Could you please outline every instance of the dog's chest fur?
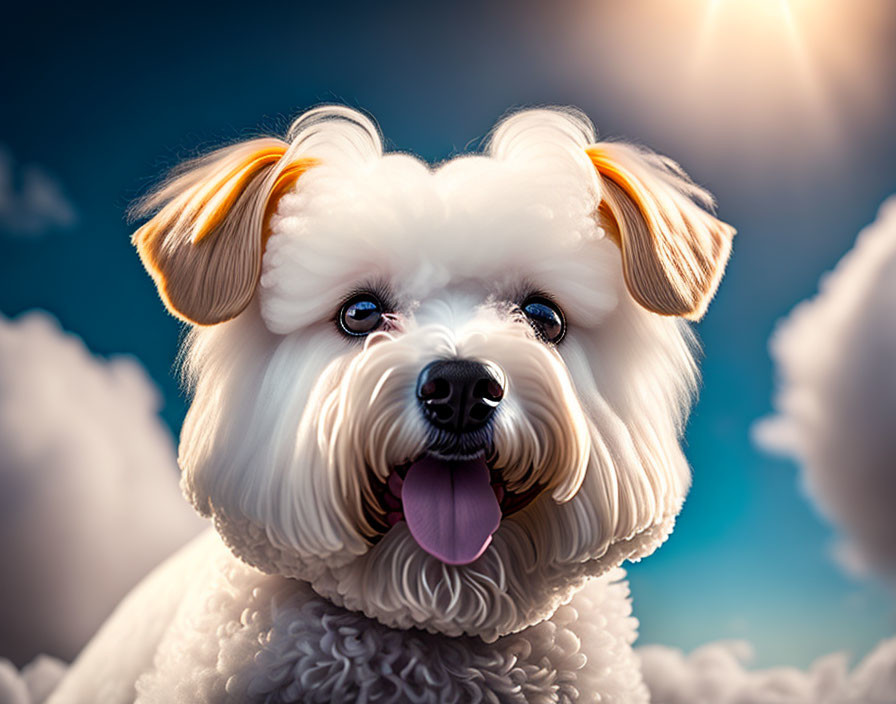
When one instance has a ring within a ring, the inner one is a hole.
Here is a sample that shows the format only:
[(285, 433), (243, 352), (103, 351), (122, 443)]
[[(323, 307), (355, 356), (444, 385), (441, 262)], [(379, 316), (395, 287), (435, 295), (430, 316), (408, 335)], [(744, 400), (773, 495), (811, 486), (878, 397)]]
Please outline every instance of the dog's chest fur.
[(632, 703), (647, 701), (636, 657), (631, 649), (636, 627), (621, 570), (593, 581), (548, 621), (488, 644), (477, 638), (452, 638), (416, 630), (397, 630), (335, 605), (315, 594), (306, 583), (261, 574), (230, 558), (219, 560), (212, 583), (186, 594), (178, 615), (162, 642), (153, 667), (137, 681), (138, 702), (185, 702), (508, 702), (531, 703), (599, 701)]

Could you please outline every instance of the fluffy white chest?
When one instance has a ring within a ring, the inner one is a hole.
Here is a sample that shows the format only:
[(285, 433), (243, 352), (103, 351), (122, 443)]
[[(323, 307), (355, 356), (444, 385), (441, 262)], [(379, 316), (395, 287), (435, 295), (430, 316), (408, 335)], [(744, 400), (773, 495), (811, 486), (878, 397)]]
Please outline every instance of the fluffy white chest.
[(409, 702), (647, 702), (637, 661), (631, 647), (636, 628), (621, 571), (593, 581), (548, 621), (488, 644), (477, 638), (451, 638), (416, 630), (395, 630), (319, 597), (305, 583), (261, 574), (226, 555), (217, 555), (209, 580), (188, 590), (154, 658), (154, 666), (139, 677), (136, 687), (140, 704), (168, 702)]

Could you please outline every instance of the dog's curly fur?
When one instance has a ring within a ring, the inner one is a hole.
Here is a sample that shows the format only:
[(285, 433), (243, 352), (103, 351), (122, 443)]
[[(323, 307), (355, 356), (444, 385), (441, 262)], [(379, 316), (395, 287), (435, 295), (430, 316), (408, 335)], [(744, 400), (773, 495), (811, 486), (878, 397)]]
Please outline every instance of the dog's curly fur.
[[(706, 211), (711, 199), (669, 161), (625, 144), (597, 143), (588, 119), (573, 110), (526, 110), (502, 121), (481, 156), (463, 156), (433, 168), (406, 154), (383, 154), (378, 132), (366, 117), (342, 107), (311, 110), (295, 122), (286, 142), (265, 138), (227, 148), (183, 168), (143, 203), (140, 213), (156, 215), (134, 235), (141, 255), (171, 311), (194, 324), (185, 346), (185, 376), (193, 399), (180, 442), (185, 494), (216, 528), (138, 588), (76, 664), (54, 701), (93, 701), (91, 684), (104, 671), (107, 701), (533, 701), (646, 701), (631, 643), (636, 633), (617, 566), (651, 553), (668, 535), (689, 486), (689, 471), (678, 442), (697, 381), (692, 336), (684, 319), (700, 317), (722, 274), (733, 231)], [(433, 450), (433, 433), (414, 396), (418, 377), (428, 362), (472, 359), (493, 369), (505, 392), (483, 445), (492, 479), (500, 488), (505, 515), (482, 556), (467, 564), (447, 564), (422, 546), (403, 519), (386, 523), (382, 492), (393, 475)], [(371, 292), (384, 307), (381, 325), (363, 339), (344, 335), (336, 319), (343, 304), (359, 291)], [(544, 340), (521, 307), (534, 294), (565, 312), (566, 336), (558, 345)], [(141, 640), (110, 660), (109, 643), (130, 626)]]

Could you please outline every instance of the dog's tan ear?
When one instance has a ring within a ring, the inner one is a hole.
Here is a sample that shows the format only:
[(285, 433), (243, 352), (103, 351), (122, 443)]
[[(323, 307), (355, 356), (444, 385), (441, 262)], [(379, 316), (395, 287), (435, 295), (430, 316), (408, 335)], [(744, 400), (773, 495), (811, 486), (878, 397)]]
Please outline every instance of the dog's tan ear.
[(288, 145), (279, 139), (257, 139), (221, 149), (183, 165), (169, 179), (131, 209), (135, 217), (155, 215), (135, 232), (132, 239), (147, 270), (151, 274), (168, 309), (179, 318), (195, 324), (210, 325), (232, 319), (244, 310), (251, 300), (259, 279), (268, 218), (276, 207), (277, 200), (314, 161), (303, 159), (286, 164), (282, 160)]
[(598, 143), (587, 148), (587, 153), (601, 177), (602, 200), (599, 207), (600, 223), (621, 250), (625, 281), (632, 297), (643, 307), (653, 312), (696, 320), (702, 316), (717, 287), (729, 255), (735, 229), (711, 215), (712, 199), (708, 193), (694, 184), (674, 162), (633, 146), (614, 143)]

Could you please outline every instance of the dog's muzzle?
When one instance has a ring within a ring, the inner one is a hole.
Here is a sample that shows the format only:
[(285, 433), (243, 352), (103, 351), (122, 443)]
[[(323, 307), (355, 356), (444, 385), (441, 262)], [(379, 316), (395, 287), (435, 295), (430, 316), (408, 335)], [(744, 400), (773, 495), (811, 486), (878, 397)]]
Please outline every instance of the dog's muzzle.
[(536, 497), (543, 487), (537, 484), (518, 494), (507, 491), (500, 471), (494, 468), (495, 457), (492, 442), (492, 421), (505, 393), (500, 371), (472, 359), (437, 360), (427, 365), (418, 376), (416, 395), (431, 434), (426, 452), (394, 468), (388, 480), (373, 483), (388, 526), (404, 520), (412, 536), (421, 548), (446, 564), (465, 565), (477, 560), (487, 548), (503, 517), (523, 508)]

